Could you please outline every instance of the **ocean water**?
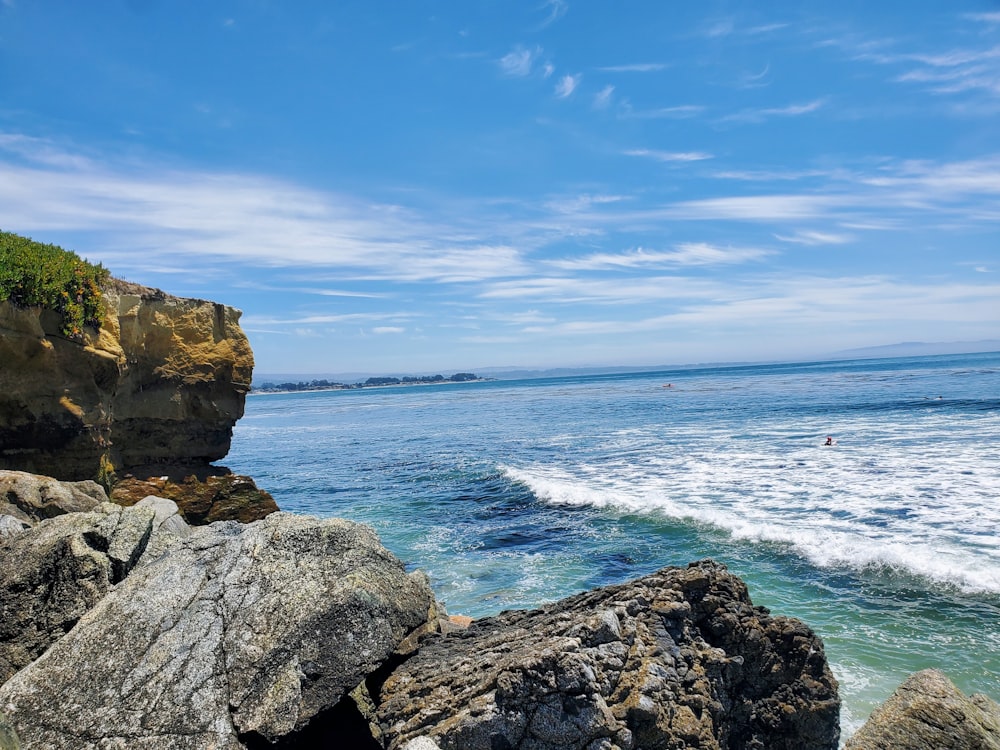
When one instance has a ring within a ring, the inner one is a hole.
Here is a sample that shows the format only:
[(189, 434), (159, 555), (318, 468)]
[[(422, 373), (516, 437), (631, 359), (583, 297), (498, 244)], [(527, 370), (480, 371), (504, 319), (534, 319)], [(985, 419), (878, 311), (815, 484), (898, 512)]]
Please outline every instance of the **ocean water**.
[(509, 608), (533, 607), (579, 591), (711, 556), (746, 580), (753, 600), (779, 614), (800, 617), (822, 636), (843, 697), (842, 724), (845, 738), (912, 672), (931, 666), (941, 668), (961, 689), (1000, 698), (1000, 353), (731, 367), (696, 367), (649, 373), (250, 396), (225, 464), (272, 492), (283, 510), (357, 520), (374, 526), (385, 544), (412, 567), (423, 569), (450, 612), (482, 617)]

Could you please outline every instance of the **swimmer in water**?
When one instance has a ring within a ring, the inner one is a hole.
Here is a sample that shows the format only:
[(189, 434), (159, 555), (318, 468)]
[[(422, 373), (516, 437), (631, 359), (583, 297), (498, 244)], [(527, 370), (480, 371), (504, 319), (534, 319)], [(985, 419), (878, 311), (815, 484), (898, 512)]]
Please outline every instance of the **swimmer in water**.
[(826, 446), (831, 446), (835, 444), (835, 442), (832, 437), (833, 436), (827, 436), (826, 441), (824, 444)]

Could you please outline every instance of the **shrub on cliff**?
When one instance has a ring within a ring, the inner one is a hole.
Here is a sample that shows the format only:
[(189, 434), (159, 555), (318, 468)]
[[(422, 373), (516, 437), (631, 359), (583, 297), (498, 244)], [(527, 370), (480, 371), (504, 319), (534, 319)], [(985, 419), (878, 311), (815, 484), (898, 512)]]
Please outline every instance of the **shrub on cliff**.
[(71, 338), (81, 338), (84, 325), (99, 327), (102, 321), (101, 286), (109, 278), (109, 271), (99, 264), (95, 265), (82, 259), (75, 253), (54, 245), (40, 243), (13, 233), (0, 231), (0, 301), (7, 300), (18, 306), (40, 306), (60, 313), (62, 320), (62, 333)]

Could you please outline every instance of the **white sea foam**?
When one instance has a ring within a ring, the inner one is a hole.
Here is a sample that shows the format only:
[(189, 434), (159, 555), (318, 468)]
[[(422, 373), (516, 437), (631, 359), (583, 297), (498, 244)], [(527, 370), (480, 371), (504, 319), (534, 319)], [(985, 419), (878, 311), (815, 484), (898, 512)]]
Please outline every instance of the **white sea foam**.
[(918, 439), (898, 426), (888, 427), (870, 418), (837, 424), (838, 444), (828, 449), (818, 437), (790, 438), (789, 424), (764, 424), (751, 436), (735, 438), (703, 429), (676, 427), (655, 432), (630, 430), (604, 442), (602, 451), (584, 461), (554, 465), (539, 463), (502, 467), (509, 477), (526, 485), (539, 498), (549, 503), (613, 508), (631, 512), (654, 512), (720, 528), (741, 539), (787, 544), (817, 566), (903, 571), (968, 592), (1000, 593), (1000, 451), (989, 436), (1000, 435), (1000, 417), (986, 414), (961, 429), (936, 417), (921, 420)]

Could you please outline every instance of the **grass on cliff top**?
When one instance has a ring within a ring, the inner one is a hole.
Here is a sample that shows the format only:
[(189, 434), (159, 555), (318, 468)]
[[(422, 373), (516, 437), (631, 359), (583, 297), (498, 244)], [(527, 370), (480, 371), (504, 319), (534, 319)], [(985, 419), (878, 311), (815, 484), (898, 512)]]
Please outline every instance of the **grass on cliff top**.
[(0, 301), (9, 300), (12, 304), (23, 307), (38, 306), (56, 311), (62, 316), (62, 333), (69, 338), (82, 339), (84, 326), (98, 327), (102, 324), (101, 286), (109, 280), (109, 271), (99, 264), (91, 264), (74, 253), (55, 245), (40, 243), (16, 234), (0, 231)]

